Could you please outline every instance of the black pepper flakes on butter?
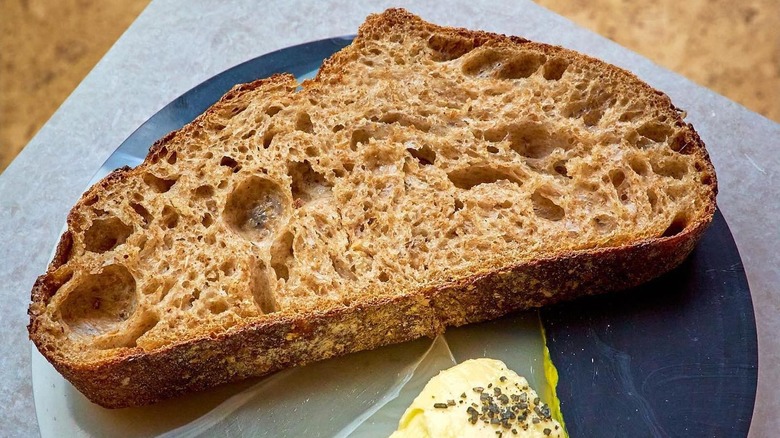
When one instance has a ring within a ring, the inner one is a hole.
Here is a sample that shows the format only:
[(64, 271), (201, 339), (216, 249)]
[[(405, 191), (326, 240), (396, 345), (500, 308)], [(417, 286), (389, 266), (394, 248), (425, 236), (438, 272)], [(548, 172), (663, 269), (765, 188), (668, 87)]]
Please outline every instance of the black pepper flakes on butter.
[[(437, 403), (438, 407), (446, 409), (450, 406), (457, 406), (460, 402), (466, 412), (468, 422), (473, 425), (480, 421), (489, 426), (496, 426), (496, 435), (501, 436), (502, 430), (506, 431), (505, 437), (511, 429), (513, 435), (517, 435), (519, 430), (528, 431), (530, 426), (542, 423), (551, 419), (550, 407), (543, 402), (538, 396), (529, 397), (527, 392), (531, 389), (526, 385), (520, 385), (513, 381), (514, 387), (509, 384), (507, 376), (501, 376), (497, 379), (505, 384), (489, 383), (485, 386), (474, 386), (471, 390), (479, 395), (479, 402), (469, 402), (467, 392), (460, 393), (459, 398), (448, 400), (444, 403)], [(559, 429), (554, 423), (549, 425), (547, 436), (552, 435), (552, 428)]]

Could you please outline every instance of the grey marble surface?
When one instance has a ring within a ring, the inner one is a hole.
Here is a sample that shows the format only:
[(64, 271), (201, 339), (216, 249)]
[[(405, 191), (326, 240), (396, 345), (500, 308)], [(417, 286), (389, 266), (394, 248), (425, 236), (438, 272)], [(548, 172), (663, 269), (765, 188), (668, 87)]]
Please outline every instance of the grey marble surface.
[(146, 9), (4, 173), (0, 177), (0, 369), (0, 436), (35, 436), (38, 432), (31, 386), (30, 345), (26, 335), (28, 293), (37, 275), (43, 272), (69, 209), (99, 166), (126, 137), (163, 106), (192, 87), (231, 66), (279, 48), (328, 37), (353, 33), (367, 14), (393, 6), (403, 6), (433, 22), (518, 35), (572, 48), (623, 66), (671, 96), (676, 105), (684, 109), (706, 143), (718, 173), (720, 185), (719, 204), (733, 232), (745, 264), (755, 306), (759, 338), (759, 386), (751, 433), (755, 437), (773, 436), (780, 427), (780, 366), (780, 302), (777, 286), (780, 282), (780, 232), (776, 223), (780, 212), (780, 126), (623, 48), (527, 1), (456, 0), (445, 4), (404, 1), (352, 3), (344, 0), (271, 2), (244, 0), (225, 2), (156, 0)]

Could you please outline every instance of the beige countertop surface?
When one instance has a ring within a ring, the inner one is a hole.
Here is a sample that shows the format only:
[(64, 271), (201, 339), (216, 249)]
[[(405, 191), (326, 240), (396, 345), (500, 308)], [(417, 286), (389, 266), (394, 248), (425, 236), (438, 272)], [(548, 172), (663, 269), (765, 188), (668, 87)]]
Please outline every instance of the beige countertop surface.
[(30, 436), (38, 434), (31, 374), (31, 345), (26, 334), (28, 294), (37, 275), (43, 272), (65, 221), (66, 213), (104, 161), (136, 128), (172, 100), (203, 81), (239, 63), (280, 48), (329, 37), (354, 33), (367, 14), (400, 5), (432, 22), (517, 35), (578, 50), (630, 70), (655, 87), (669, 94), (676, 105), (685, 110), (706, 144), (718, 173), (720, 188), (718, 202), (737, 242), (747, 273), (755, 309), (759, 346), (759, 376), (756, 402), (750, 435), (755, 437), (774, 436), (780, 428), (780, 366), (780, 336), (780, 296), (776, 290), (780, 279), (780, 231), (776, 225), (780, 210), (780, 125), (752, 112), (542, 8), (529, 1), (454, 0), (445, 5), (432, 2), (424, 5), (409, 1), (358, 3), (336, 0), (316, 2), (293, 1), (262, 4), (247, 0), (219, 3), (161, 0), (153, 1), (0, 177), (0, 332), (0, 436)]

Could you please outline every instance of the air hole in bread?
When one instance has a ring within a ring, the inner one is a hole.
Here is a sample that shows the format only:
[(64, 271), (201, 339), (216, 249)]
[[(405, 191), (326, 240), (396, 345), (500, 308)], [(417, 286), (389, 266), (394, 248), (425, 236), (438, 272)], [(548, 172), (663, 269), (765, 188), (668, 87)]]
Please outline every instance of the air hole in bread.
[(149, 158), (152, 163), (158, 163), (162, 157), (166, 156), (168, 153), (168, 149), (164, 146), (161, 147), (155, 150), (155, 146), (153, 146), (150, 150), (150, 154)]
[(176, 182), (176, 179), (166, 179), (158, 177), (148, 172), (144, 173), (142, 178), (145, 184), (151, 188), (158, 193), (164, 193), (169, 191)]
[(173, 246), (173, 237), (169, 234), (165, 234), (163, 237), (163, 248), (167, 251), (171, 250)]
[(340, 124), (338, 124), (332, 127), (332, 132), (336, 133), (339, 132), (345, 128), (344, 125)]
[(432, 50), (431, 57), (435, 62), (441, 62), (453, 60), (461, 57), (473, 49), (474, 45), (472, 40), (456, 35), (441, 35), (435, 34), (428, 38), (427, 45)]
[(151, 295), (155, 294), (163, 289), (163, 284), (155, 278), (149, 279), (141, 290), (142, 295)]
[(567, 69), (569, 65), (569, 61), (563, 58), (552, 58), (545, 63), (543, 70), (543, 77), (548, 80), (553, 80), (555, 81), (560, 80)]
[(521, 186), (522, 182), (519, 178), (510, 172), (488, 166), (473, 166), (449, 172), (447, 176), (456, 188), (467, 190), (471, 189), (476, 186), (483, 184), (490, 184), (502, 180), (506, 180)]
[(670, 224), (664, 232), (663, 231), (662, 237), (671, 237), (676, 235), (684, 231), (688, 224), (688, 219), (686, 215), (682, 213), (677, 213)]
[(226, 117), (231, 118), (239, 114), (247, 109), (248, 104), (246, 103), (239, 103), (233, 105), (229, 107), (229, 111), (227, 112)]
[(170, 229), (174, 228), (178, 225), (179, 221), (179, 214), (176, 209), (170, 206), (166, 205), (163, 209), (161, 215), (162, 221), (162, 225)]
[(512, 57), (501, 66), (496, 73), (496, 77), (503, 79), (518, 79), (527, 78), (536, 72), (542, 64), (546, 61), (546, 57), (542, 54), (533, 52), (524, 52)]
[(216, 242), (216, 238), (214, 234), (215, 233), (208, 233), (204, 235), (203, 241), (208, 245), (214, 245)]
[(625, 180), (625, 174), (622, 170), (618, 169), (614, 169), (609, 172), (609, 179), (614, 187), (616, 190), (622, 185)]
[[(199, 290), (194, 290), (191, 294), (180, 297), (179, 302), (179, 308), (186, 311), (192, 309), (194, 303), (197, 299), (199, 294)], [(182, 288), (186, 290), (191, 288), (193, 284), (189, 281), (183, 281), (182, 284)]]
[(664, 142), (673, 132), (672, 128), (668, 125), (657, 122), (649, 122), (644, 124), (637, 129), (638, 134), (655, 142)]
[(209, 213), (205, 213), (201, 221), (201, 225), (202, 224), (204, 228), (209, 228), (213, 223), (213, 218)]
[(603, 116), (605, 112), (605, 108), (601, 107), (597, 107), (585, 112), (582, 117), (583, 123), (587, 126), (596, 126)]
[(207, 282), (214, 282), (218, 280), (219, 276), (218, 272), (214, 269), (210, 269), (205, 273), (205, 278)]
[(425, 119), (421, 117), (415, 117), (405, 114), (397, 112), (390, 112), (382, 115), (378, 120), (378, 122), (388, 124), (398, 124), (405, 127), (412, 126), (423, 132), (429, 132), (430, 128), (430, 123)]
[(368, 144), (371, 137), (371, 135), (367, 130), (363, 129), (358, 129), (353, 131), (351, 135), (350, 142), (350, 146), (351, 150), (356, 151), (358, 147), (358, 145), (363, 144)]
[(643, 111), (639, 110), (635, 110), (631, 109), (633, 110), (627, 110), (622, 113), (619, 118), (620, 123), (621, 122), (632, 122), (634, 121), (643, 115)]
[(430, 165), (435, 163), (436, 159), (436, 153), (428, 145), (424, 145), (416, 148), (407, 148), (407, 150), (421, 165), (425, 166)]
[(125, 224), (118, 217), (111, 217), (104, 219), (95, 219), (90, 226), (84, 233), (84, 244), (87, 251), (98, 253), (102, 253), (111, 250), (125, 242), (132, 232), (133, 228)]
[(241, 167), (235, 159), (229, 156), (223, 156), (220, 160), (220, 165), (223, 166), (231, 168), (233, 172), (234, 173), (238, 172), (241, 168)]
[(612, 92), (604, 90), (596, 90), (591, 92), (591, 93), (587, 100), (587, 106), (588, 110), (584, 112), (582, 116), (584, 124), (590, 127), (595, 126), (600, 122), (607, 110), (609, 110), (615, 103), (616, 99)]
[(341, 257), (330, 254), (331, 263), (334, 269), (339, 276), (343, 279), (349, 281), (354, 281), (359, 278), (355, 275), (354, 268), (350, 264)]
[(220, 121), (211, 120), (207, 120), (206, 126), (208, 129), (217, 133), (220, 132), (226, 128), (226, 125)]
[(508, 209), (512, 207), (513, 205), (512, 201), (507, 200), (503, 200), (495, 204), (493, 207), (499, 209)]
[(215, 192), (213, 187), (210, 185), (200, 185), (202, 186), (198, 186), (195, 190), (195, 193), (196, 197), (201, 198), (209, 198), (213, 196)]
[(94, 337), (116, 329), (125, 321), (131, 317), (137, 306), (136, 281), (126, 267), (114, 264), (104, 267), (98, 273), (85, 275), (75, 280), (72, 289), (66, 291), (67, 294), (60, 307), (63, 322), (70, 328), (72, 334), (79, 337)]
[(615, 218), (609, 215), (602, 214), (597, 216), (593, 218), (593, 222), (594, 226), (599, 233), (606, 234), (614, 230), (617, 222)]
[(564, 177), (571, 178), (568, 174), (567, 164), (567, 160), (559, 160), (553, 163), (553, 171), (557, 174)]
[(681, 161), (669, 159), (665, 159), (665, 160), (657, 162), (656, 161), (652, 162), (652, 168), (655, 173), (664, 176), (680, 180), (684, 177), (688, 170), (686, 163)]
[(265, 114), (271, 117), (275, 115), (281, 111), (283, 107), (276, 105), (271, 105), (265, 110)]
[(483, 48), (472, 51), (464, 59), (461, 68), (463, 73), (469, 76), (485, 77), (497, 67), (495, 66), (500, 65), (503, 58), (502, 53), (496, 50), (488, 48)]
[(293, 200), (299, 200), (306, 202), (330, 196), (332, 186), (327, 180), (324, 175), (314, 170), (308, 160), (301, 162), (288, 163), (288, 173), (292, 180), (291, 189)]
[(262, 145), (263, 143), (263, 148), (267, 149), (271, 146), (272, 142), (275, 137), (277, 133), (276, 129), (272, 126), (270, 126), (265, 132), (263, 136)]
[(144, 226), (150, 223), (152, 219), (151, 213), (142, 205), (138, 203), (134, 202), (130, 202), (130, 206), (142, 219)]
[(456, 198), (454, 200), (454, 212), (456, 212), (463, 209), (464, 205), (462, 201), (460, 199)]
[(89, 206), (93, 205), (99, 200), (99, 196), (97, 195), (92, 195), (82, 201), (83, 206)]
[(309, 133), (313, 133), (313, 124), (309, 114), (306, 112), (300, 112), (297, 116), (295, 124), (295, 129), (302, 132)]
[(597, 192), (601, 186), (593, 181), (581, 180), (576, 183), (576, 189), (580, 191), (589, 192)]
[(536, 190), (531, 197), (534, 212), (538, 217), (552, 221), (559, 221), (564, 218), (565, 212), (563, 208), (558, 205), (549, 198), (542, 194), (541, 190)]
[(154, 314), (150, 312), (145, 312), (138, 315), (132, 320), (128, 322), (128, 326), (124, 332), (99, 342), (101, 348), (105, 349), (121, 347), (136, 347), (138, 339), (151, 330), (159, 323), (159, 318)]
[(700, 180), (702, 184), (706, 185), (710, 185), (713, 184), (713, 177), (711, 174), (707, 173), (702, 175)]
[(693, 153), (694, 149), (693, 145), (694, 143), (693, 141), (689, 141), (687, 137), (682, 134), (677, 134), (673, 139), (670, 144), (670, 148), (674, 151), (685, 155)]
[(222, 214), (225, 222), (232, 231), (250, 241), (259, 242), (267, 238), (278, 226), (289, 210), (289, 200), (282, 196), (282, 190), (276, 183), (270, 180), (256, 176), (252, 176), (245, 179), (233, 189), (227, 198), (225, 207)]
[(227, 303), (224, 299), (219, 299), (211, 301), (207, 304), (207, 308), (209, 312), (215, 315), (223, 313), (229, 309), (229, 305)]
[(252, 129), (248, 131), (241, 135), (241, 139), (245, 139), (244, 140), (248, 139), (252, 137), (256, 134), (256, 130), (254, 129)]
[(173, 288), (175, 284), (175, 280), (168, 278), (161, 283), (161, 285), (159, 299), (159, 301), (162, 301), (168, 294)]
[[(581, 118), (586, 126), (594, 126), (598, 124), (605, 112), (611, 105), (611, 95), (602, 91), (593, 91), (584, 98), (573, 100), (561, 109), (561, 114), (566, 117), (574, 119)], [(587, 84), (582, 85), (587, 87)]]
[(658, 205), (658, 201), (659, 201), (657, 193), (652, 189), (648, 189), (646, 193), (647, 195), (648, 202), (650, 206), (652, 211), (657, 211)]
[(649, 167), (646, 161), (640, 157), (634, 156), (629, 159), (629, 165), (634, 172), (639, 175), (643, 176), (647, 175), (649, 171)]
[(172, 165), (176, 164), (177, 160), (177, 153), (176, 151), (172, 151), (167, 157), (167, 162)]
[(500, 150), (496, 147), (491, 145), (486, 147), (486, 150), (490, 153), (494, 154), (499, 153)]
[(377, 278), (380, 282), (388, 282), (390, 278), (388, 274), (385, 272), (380, 272), (380, 273)]
[(250, 288), (256, 305), (262, 314), (270, 314), (279, 311), (278, 304), (271, 290), (269, 282), (266, 273), (265, 265), (260, 261), (255, 261), (252, 268), (250, 284)]
[(546, 157), (558, 148), (566, 150), (571, 147), (568, 139), (548, 130), (544, 124), (536, 122), (521, 122), (507, 127), (506, 136), (508, 138), (510, 148), (515, 152), (527, 158), (537, 159)]
[(224, 276), (228, 277), (232, 276), (235, 272), (236, 264), (234, 260), (230, 259), (225, 261), (220, 264), (219, 269), (223, 274)]
[(290, 270), (294, 262), (293, 245), (294, 236), (290, 231), (286, 231), (274, 242), (271, 248), (271, 266), (275, 273), (277, 279), (289, 280)]

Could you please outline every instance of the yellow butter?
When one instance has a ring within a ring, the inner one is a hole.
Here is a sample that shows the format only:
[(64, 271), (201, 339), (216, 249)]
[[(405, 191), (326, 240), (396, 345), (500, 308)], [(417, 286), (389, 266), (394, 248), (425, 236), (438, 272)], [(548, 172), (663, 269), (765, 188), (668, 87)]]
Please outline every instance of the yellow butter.
[(564, 437), (563, 428), (552, 416), (551, 407), (543, 403), (525, 379), (506, 367), (502, 361), (484, 358), (466, 361), (440, 373), (429, 381), (420, 394), (402, 416), (397, 430), (390, 438), (419, 437), (453, 438), (458, 437)]

